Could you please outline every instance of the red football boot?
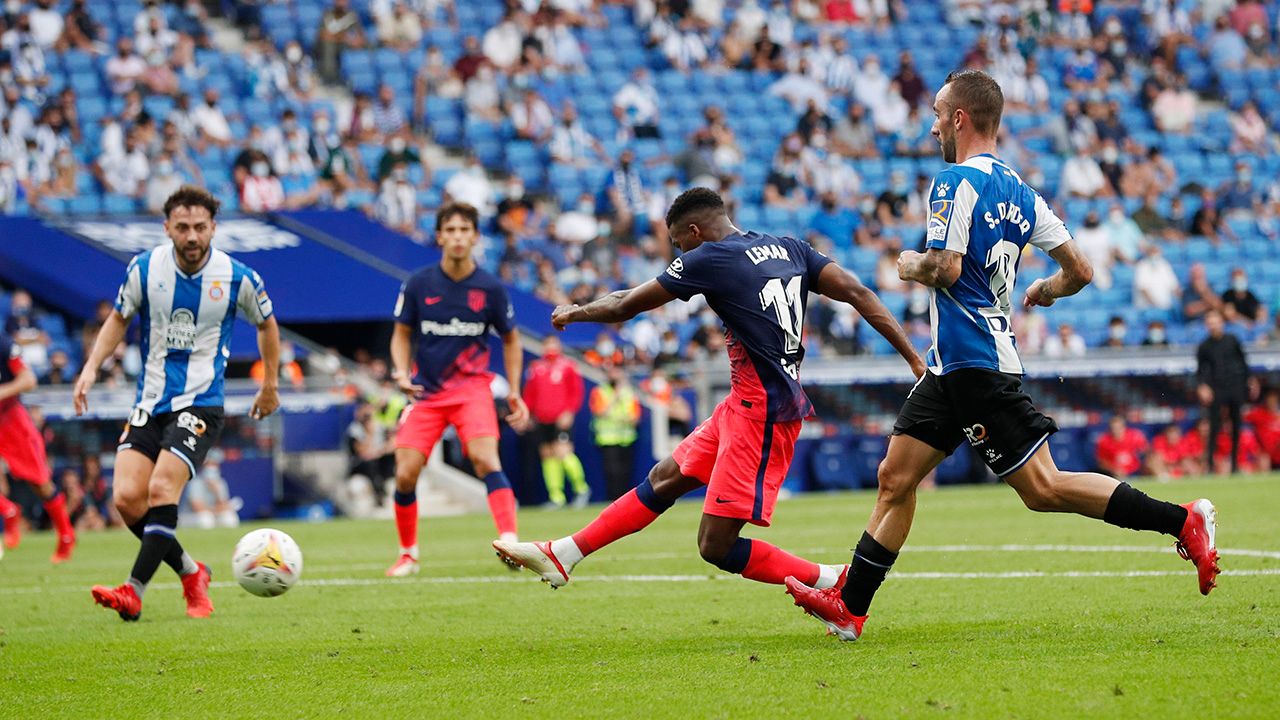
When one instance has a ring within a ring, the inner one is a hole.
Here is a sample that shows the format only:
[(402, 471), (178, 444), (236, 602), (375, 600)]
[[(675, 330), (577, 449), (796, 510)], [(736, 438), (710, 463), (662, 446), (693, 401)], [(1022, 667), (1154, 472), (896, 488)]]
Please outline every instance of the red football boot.
[(59, 536), (55, 552), (51, 558), (52, 564), (60, 564), (69, 561), (72, 556), (72, 552), (76, 544), (76, 539), (74, 535), (69, 536)]
[(208, 588), (212, 574), (207, 565), (201, 562), (198, 571), (181, 577), (183, 589), (183, 595), (187, 604), (186, 612), (189, 617), (198, 618), (208, 617), (214, 609), (208, 594)]
[(91, 591), (95, 602), (102, 606), (116, 611), (124, 621), (138, 621), (141, 611), (141, 601), (131, 584), (126, 583), (114, 588), (101, 585), (94, 586)]
[(1207, 596), (1216, 585), (1216, 576), (1221, 572), (1218, 563), (1219, 556), (1216, 550), (1216, 509), (1208, 499), (1199, 499), (1183, 505), (1189, 513), (1175, 545), (1180, 556), (1194, 564), (1198, 572), (1200, 592)]
[(785, 578), (786, 593), (793, 597), (795, 605), (804, 609), (807, 614), (818, 619), (825, 624), (829, 632), (846, 641), (858, 640), (868, 616), (855, 616), (850, 613), (843, 602), (840, 587), (818, 590), (803, 584), (792, 576)]

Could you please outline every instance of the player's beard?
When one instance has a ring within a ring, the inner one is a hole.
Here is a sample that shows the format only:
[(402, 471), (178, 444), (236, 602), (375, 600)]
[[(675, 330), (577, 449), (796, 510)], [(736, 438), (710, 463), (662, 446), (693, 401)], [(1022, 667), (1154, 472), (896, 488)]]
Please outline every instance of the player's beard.
[(948, 138), (944, 136), (941, 139), (941, 147), (944, 161), (947, 163), (955, 163), (957, 158), (956, 142), (954, 137)]

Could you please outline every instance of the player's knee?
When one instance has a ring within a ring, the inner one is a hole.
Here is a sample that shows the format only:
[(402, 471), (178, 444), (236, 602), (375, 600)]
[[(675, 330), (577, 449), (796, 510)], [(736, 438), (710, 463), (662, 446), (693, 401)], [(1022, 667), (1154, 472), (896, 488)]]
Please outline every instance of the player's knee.
[(121, 487), (114, 488), (113, 495), (113, 504), (122, 517), (127, 520), (131, 519), (135, 520), (144, 515), (147, 509), (147, 495), (144, 488)]
[(911, 497), (918, 479), (913, 478), (907, 473), (892, 465), (887, 460), (880, 463), (877, 473), (879, 501), (894, 504), (900, 504), (905, 502)]
[(158, 471), (150, 477), (147, 488), (148, 496), (147, 501), (149, 505), (160, 505), (177, 504), (181, 496), (182, 488), (188, 478), (184, 475), (182, 476)]
[(482, 478), (492, 473), (499, 472), (502, 470), (500, 461), (498, 457), (485, 454), (471, 458), (472, 464), (477, 476)]
[(648, 475), (648, 480), (655, 493), (660, 497), (670, 499), (673, 495), (678, 496), (676, 488), (681, 477), (678, 466), (671, 458), (666, 458), (651, 469)]
[(396, 490), (402, 493), (408, 493), (416, 490), (419, 472), (417, 468), (410, 468), (399, 466), (396, 469), (395, 478)]
[(698, 547), (699, 553), (703, 560), (710, 564), (720, 566), (732, 548), (737, 538), (736, 536), (728, 537), (713, 533), (700, 533), (698, 539)]
[(1025, 505), (1029, 509), (1036, 512), (1053, 512), (1060, 511), (1063, 507), (1063, 498), (1049, 478), (1043, 478), (1027, 484), (1019, 490), (1019, 494)]

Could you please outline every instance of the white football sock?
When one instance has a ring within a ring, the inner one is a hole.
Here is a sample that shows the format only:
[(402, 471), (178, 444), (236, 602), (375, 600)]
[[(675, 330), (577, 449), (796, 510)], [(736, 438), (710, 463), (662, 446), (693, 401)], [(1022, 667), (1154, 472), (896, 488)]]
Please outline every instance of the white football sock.
[(819, 564), (820, 573), (817, 581), (814, 585), (815, 589), (825, 589), (834, 587), (844, 569), (845, 565), (833, 565)]
[(567, 536), (551, 542), (551, 548), (552, 552), (562, 565), (566, 573), (570, 572), (575, 565), (583, 559), (584, 555), (573, 540), (571, 536)]

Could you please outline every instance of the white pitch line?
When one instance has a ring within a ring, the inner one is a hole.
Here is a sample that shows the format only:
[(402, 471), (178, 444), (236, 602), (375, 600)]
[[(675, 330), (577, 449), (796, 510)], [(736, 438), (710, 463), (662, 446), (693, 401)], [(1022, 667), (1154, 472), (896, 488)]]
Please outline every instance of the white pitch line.
[[(1177, 554), (1172, 546), (1123, 546), (1028, 544), (1008, 544), (1004, 545), (961, 545), (905, 546), (901, 554), (924, 553), (1049, 552), (1137, 553), (1146, 554)], [(688, 559), (695, 556), (695, 550), (691, 549), (687, 552), (670, 552), (636, 553), (617, 557), (632, 561)], [(1280, 551), (1218, 548), (1220, 555), (1280, 559)], [(359, 571), (384, 569), (387, 564), (367, 563), (329, 564), (324, 566), (325, 570), (346, 570)], [(853, 552), (849, 547), (810, 547), (793, 549), (793, 552), (808, 556), (824, 554)], [(432, 562), (431, 567), (466, 567), (491, 563), (489, 556), (468, 561)]]
[[(917, 572), (893, 573), (888, 576), (888, 580), (995, 580), (1049, 578), (1135, 578), (1185, 576), (1187, 571), (1140, 570), (1136, 571), (1063, 571), (1053, 572), (1031, 571), (981, 572)], [(532, 577), (500, 576), (454, 576), (389, 579), (385, 578), (320, 578), (301, 581), (306, 586), (342, 587), (420, 584), (428, 585), (532, 583)], [(589, 575), (576, 578), (577, 583), (672, 583), (718, 581), (736, 578), (731, 574), (708, 575), (685, 574), (679, 575), (649, 575)], [(51, 592), (83, 592), (86, 588), (79, 586), (57, 586), (48, 588), (34, 587), (0, 588), (0, 594), (24, 595)], [(1280, 576), (1280, 568), (1265, 569), (1225, 570), (1221, 575), (1234, 577), (1251, 576)], [(151, 587), (162, 589), (177, 589), (182, 586), (177, 583), (156, 583)], [(238, 584), (228, 581), (216, 581), (211, 586), (221, 588), (233, 588)]]

